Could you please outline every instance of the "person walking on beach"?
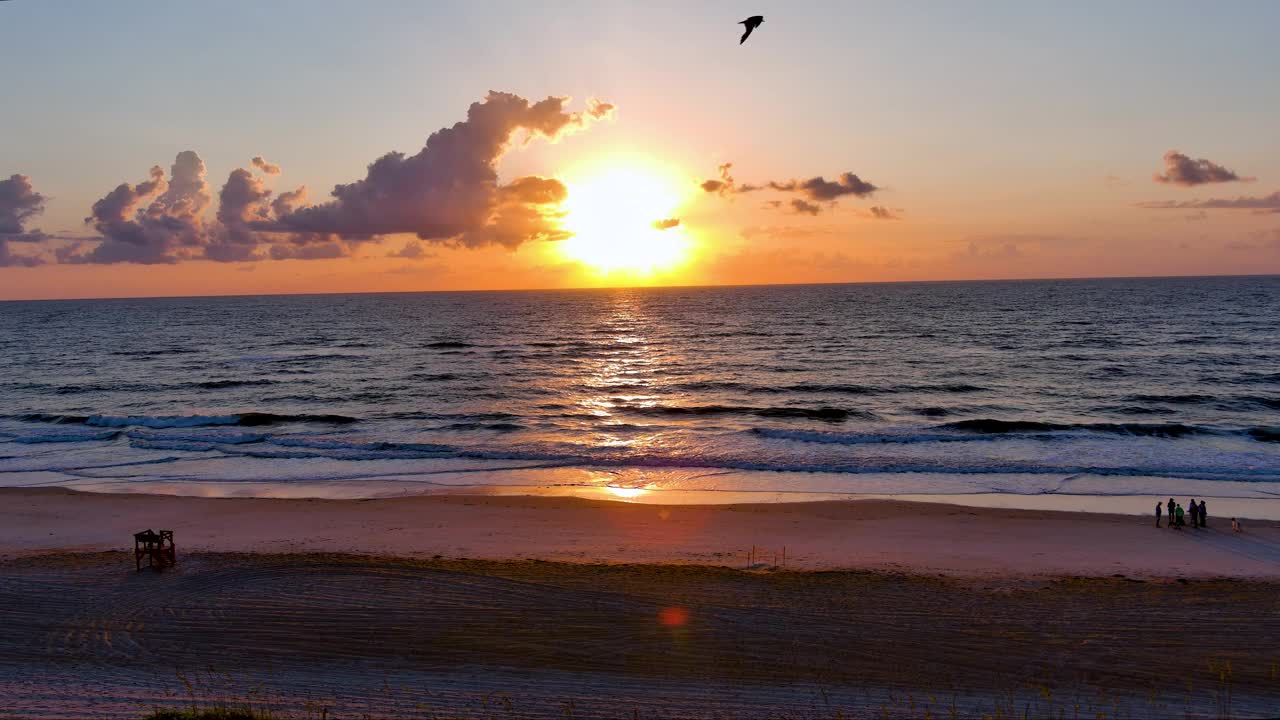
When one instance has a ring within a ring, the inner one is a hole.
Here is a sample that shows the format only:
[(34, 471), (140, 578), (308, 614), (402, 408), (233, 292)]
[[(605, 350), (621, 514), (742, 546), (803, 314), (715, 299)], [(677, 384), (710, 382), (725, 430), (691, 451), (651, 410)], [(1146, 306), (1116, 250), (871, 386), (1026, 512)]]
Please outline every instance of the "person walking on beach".
[(1231, 520), (1231, 525), (1233, 533), (1238, 533), (1242, 532), (1241, 526), (1237, 519), (1233, 517)]
[(1184, 510), (1181, 505), (1175, 505), (1176, 518), (1176, 522), (1175, 527), (1180, 530), (1184, 524)]
[(1175, 528), (1175, 503), (1173, 498), (1170, 498), (1167, 504), (1167, 510), (1168, 526), (1171, 530)]
[(1198, 527), (1198, 510), (1196, 500), (1191, 499), (1188, 513), (1190, 516), (1191, 526), (1194, 528)]
[(1157, 501), (1155, 508), (1155, 519), (1157, 528), (1161, 527), (1162, 502)]
[(1199, 524), (1201, 528), (1207, 528), (1207, 514), (1206, 503), (1203, 499), (1199, 505)]

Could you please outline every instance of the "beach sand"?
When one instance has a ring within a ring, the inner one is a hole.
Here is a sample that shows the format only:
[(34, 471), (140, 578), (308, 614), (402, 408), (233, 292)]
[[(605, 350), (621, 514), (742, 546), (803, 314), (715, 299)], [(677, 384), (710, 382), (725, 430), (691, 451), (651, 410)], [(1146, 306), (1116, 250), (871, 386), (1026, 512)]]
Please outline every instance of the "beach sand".
[(218, 498), (82, 493), (59, 489), (0, 489), (0, 556), (52, 552), (96, 552), (131, 548), (133, 533), (146, 528), (174, 529), (180, 552), (359, 553), (415, 558), (529, 559), (597, 563), (674, 563), (745, 567), (752, 547), (763, 548), (768, 563), (785, 547), (787, 568), (814, 570), (859, 569), (970, 577), (1106, 577), (1118, 574), (1141, 579), (1218, 578), (1280, 579), (1280, 522), (1249, 520), (1246, 533), (1232, 534), (1227, 518), (1211, 517), (1208, 531), (1155, 529), (1153, 517), (988, 508), (887, 500), (717, 505), (659, 505), (553, 497), (445, 495), (362, 500)]
[[(1280, 707), (1280, 526), (1258, 521), (1234, 536), (1223, 521), (1207, 531), (1155, 529), (1152, 520), (1128, 516), (989, 509), (887, 501), (727, 506), (654, 506), (560, 498), (452, 496), (359, 501), (224, 499), (79, 494), (62, 490), (6, 490), (0, 501), (0, 717), (138, 717), (151, 707), (212, 699), (296, 710), (325, 707), (332, 717), (529, 718), (791, 718), (973, 716), (1001, 711), (1012, 717), (1267, 717)], [(175, 529), (180, 565), (164, 572), (134, 573), (130, 534), (146, 527)], [(751, 544), (768, 548), (755, 568), (746, 568)], [(787, 568), (773, 568), (773, 549), (788, 548)]]

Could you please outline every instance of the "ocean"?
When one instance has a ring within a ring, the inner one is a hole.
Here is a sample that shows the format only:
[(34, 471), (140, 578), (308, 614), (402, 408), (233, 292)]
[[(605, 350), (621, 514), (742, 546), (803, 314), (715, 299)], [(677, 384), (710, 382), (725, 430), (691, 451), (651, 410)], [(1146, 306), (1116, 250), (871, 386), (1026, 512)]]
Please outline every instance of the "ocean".
[(768, 493), (801, 500), (813, 494), (1169, 494), (1176, 491), (1223, 497), (1280, 497), (1280, 277), (926, 283), (9, 302), (0, 304), (0, 486), (255, 495), (369, 496), (483, 489), (609, 487), (621, 496), (675, 490)]

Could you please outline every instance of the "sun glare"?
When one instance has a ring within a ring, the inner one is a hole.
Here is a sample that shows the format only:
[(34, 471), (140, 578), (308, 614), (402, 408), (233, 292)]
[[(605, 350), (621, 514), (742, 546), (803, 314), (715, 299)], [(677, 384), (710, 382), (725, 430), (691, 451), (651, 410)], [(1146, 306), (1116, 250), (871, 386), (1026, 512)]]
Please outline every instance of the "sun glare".
[[(564, 227), (574, 235), (559, 243), (559, 249), (565, 258), (579, 262), (603, 274), (619, 272), (645, 275), (678, 267), (687, 259), (691, 243), (683, 227), (672, 222), (678, 219), (677, 212), (683, 198), (677, 183), (666, 181), (656, 173), (630, 168), (612, 168), (578, 181), (568, 181), (568, 197), (565, 203)], [(660, 230), (663, 220), (672, 225)]]

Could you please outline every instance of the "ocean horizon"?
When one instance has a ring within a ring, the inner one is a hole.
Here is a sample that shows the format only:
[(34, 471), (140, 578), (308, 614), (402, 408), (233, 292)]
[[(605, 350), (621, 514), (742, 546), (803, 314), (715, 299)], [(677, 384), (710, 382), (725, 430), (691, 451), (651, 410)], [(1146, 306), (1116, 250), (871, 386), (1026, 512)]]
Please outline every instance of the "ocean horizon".
[(1280, 278), (1280, 273), (1229, 273), (1201, 275), (1119, 275), (1042, 277), (876, 280), (812, 282), (701, 284), (609, 285), (590, 285), (559, 287), (543, 287), (467, 289), (376, 290), (352, 292), (287, 292), (171, 295), (111, 295), (69, 296), (64, 292), (52, 298), (16, 298), (0, 299), (0, 303), (55, 302), (72, 302), (94, 300), (148, 300), (222, 298), (317, 297), (357, 295), (423, 295), (446, 294), (519, 293), (596, 291), (605, 292), (628, 290), (673, 290), (690, 289), (853, 286), (870, 285), (918, 285), (992, 283), (1079, 282), (1125, 280), (1191, 280)]

